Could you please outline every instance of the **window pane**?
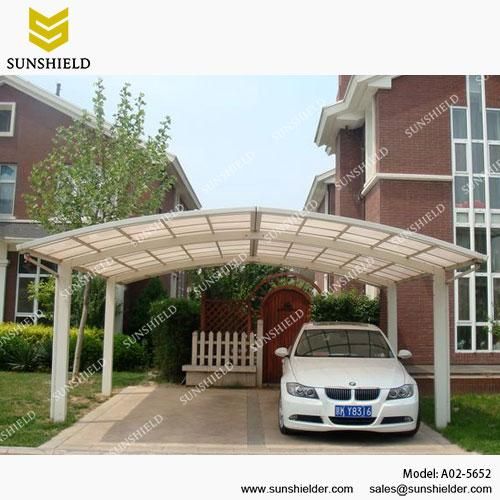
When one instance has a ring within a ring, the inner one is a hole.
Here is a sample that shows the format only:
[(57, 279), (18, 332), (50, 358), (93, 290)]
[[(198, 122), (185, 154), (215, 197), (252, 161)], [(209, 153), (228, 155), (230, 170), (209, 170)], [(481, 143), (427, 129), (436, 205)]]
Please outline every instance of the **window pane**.
[(489, 181), (490, 193), (490, 208), (495, 209), (500, 209), (500, 178), (490, 177)]
[(479, 350), (488, 350), (489, 346), (489, 344), (488, 340), (489, 334), (488, 327), (486, 326), (477, 326), (476, 329), (476, 349)]
[(490, 173), (499, 173), (500, 175), (500, 145), (490, 145), (489, 147), (489, 151), (490, 159), (489, 157), (490, 167)]
[[(475, 228), (474, 235), (475, 251), (483, 254), (487, 254), (487, 245), (486, 228)], [(479, 270), (481, 272), (486, 272), (487, 267), (486, 263), (481, 263)]]
[(470, 229), (466, 227), (457, 227), (456, 230), (456, 244), (465, 248), (471, 249), (470, 248)]
[(33, 301), (29, 300), (28, 295), (28, 284), (35, 280), (32, 278), (19, 278), (17, 312), (20, 313), (28, 313), (26, 312), (32, 313), (34, 308)]
[(3, 181), (15, 181), (16, 179), (16, 168), (15, 166), (2, 164), (0, 167), (0, 180)]
[(487, 116), (488, 138), (490, 140), (500, 140), (500, 111), (496, 110), (487, 110)]
[(495, 278), (493, 279), (493, 283), (494, 291), (493, 289), (494, 297), (494, 319), (496, 320), (500, 320), (500, 278)]
[(500, 214), (491, 214), (491, 222), (494, 224), (500, 224)]
[(483, 213), (475, 213), (475, 218), (474, 216), (475, 222), (475, 224), (479, 225), (480, 224), (485, 224), (485, 214)]
[(0, 132), (10, 132), (11, 122), (11, 116), (12, 114), (11, 110), (0, 109)]
[(474, 195), (474, 208), (478, 208), (481, 209), (486, 208), (485, 195), (485, 186), (484, 177), (480, 177), (475, 176), (473, 177)]
[(23, 255), (19, 255), (19, 257), (18, 272), (22, 274), (36, 274), (36, 266), (30, 262), (26, 261), (25, 260)]
[(483, 276), (476, 276), (476, 321), (480, 322), (484, 322), (488, 321), (488, 305), (487, 282), (487, 277)]
[(12, 214), (13, 210), (14, 190), (15, 184), (11, 183), (5, 184), (0, 183), (0, 214)]
[(472, 159), (473, 173), (484, 173), (484, 154), (483, 143), (472, 143)]
[(466, 139), (467, 137), (466, 111), (465, 109), (453, 109), (453, 138), (458, 139)]
[(491, 254), (492, 252), (491, 260), (492, 272), (500, 272), (500, 229), (496, 229), (492, 228), (491, 231)]
[(455, 206), (458, 208), (469, 208), (469, 188), (468, 177), (456, 176), (455, 179)]
[(482, 96), (481, 87), (482, 87), (480, 75), (471, 75), (469, 78), (469, 97), (471, 120), (471, 131), (472, 139), (483, 139), (482, 107)]
[(466, 144), (462, 144), (458, 143), (460, 144), (455, 144), (455, 167), (456, 171), (463, 171), (463, 172), (467, 171), (466, 150)]
[(465, 278), (460, 278), (458, 281), (458, 301), (459, 305), (458, 312), (459, 312), (458, 317), (459, 320), (470, 320), (470, 306), (469, 279)]
[(457, 326), (457, 350), (472, 350), (471, 326)]
[(466, 212), (457, 212), (456, 216), (457, 222), (458, 223), (468, 223), (469, 221), (469, 214)]

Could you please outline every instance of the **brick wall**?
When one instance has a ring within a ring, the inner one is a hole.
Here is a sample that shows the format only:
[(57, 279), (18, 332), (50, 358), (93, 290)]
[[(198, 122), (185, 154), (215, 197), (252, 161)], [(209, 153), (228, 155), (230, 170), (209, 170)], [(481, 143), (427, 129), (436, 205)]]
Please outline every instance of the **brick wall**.
[(342, 100), (344, 97), (350, 80), (352, 76), (353, 75), (339, 75), (338, 80), (338, 86), (337, 101)]

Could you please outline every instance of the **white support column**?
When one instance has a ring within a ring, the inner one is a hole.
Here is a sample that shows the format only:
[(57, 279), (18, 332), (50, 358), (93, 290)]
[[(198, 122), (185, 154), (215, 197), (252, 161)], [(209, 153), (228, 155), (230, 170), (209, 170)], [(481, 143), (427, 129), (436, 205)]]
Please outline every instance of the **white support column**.
[(433, 276), (433, 308), (434, 330), (434, 386), (435, 408), (435, 424), (437, 428), (445, 428), (450, 421), (450, 345), (449, 322), (449, 301), (448, 286), (446, 282), (445, 272), (441, 271)]
[(6, 279), (7, 277), (7, 267), (9, 263), (7, 258), (8, 252), (7, 242), (2, 240), (0, 243), (0, 322), (4, 322), (5, 306)]
[(112, 391), (113, 354), (114, 332), (115, 311), (116, 295), (116, 286), (114, 281), (110, 279), (106, 282), (105, 314), (104, 325), (103, 360), (102, 393), (106, 396), (110, 396)]
[(51, 420), (55, 422), (65, 422), (67, 414), (67, 392), (69, 349), (69, 340), (71, 297), (72, 271), (71, 267), (66, 264), (60, 264), (58, 267), (58, 274), (56, 280), (52, 353), (51, 396), (50, 415)]
[(397, 286), (394, 284), (387, 287), (387, 301), (388, 331), (388, 336), (391, 346), (396, 354), (397, 356), (398, 350), (398, 333), (397, 328), (398, 324), (397, 309)]
[(263, 379), (263, 347), (264, 349), (263, 342), (263, 319), (259, 319), (257, 322), (257, 338), (256, 342), (257, 350), (257, 360), (256, 364), (257, 374), (257, 387), (262, 387)]

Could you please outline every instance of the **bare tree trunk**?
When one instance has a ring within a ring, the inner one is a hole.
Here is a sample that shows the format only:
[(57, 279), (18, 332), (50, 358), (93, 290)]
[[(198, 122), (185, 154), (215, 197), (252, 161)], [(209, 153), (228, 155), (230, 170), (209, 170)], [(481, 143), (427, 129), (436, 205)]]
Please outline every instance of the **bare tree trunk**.
[(83, 294), (83, 299), (82, 310), (76, 344), (75, 350), (73, 367), (72, 376), (72, 380), (75, 380), (78, 376), (80, 369), (81, 354), (82, 352), (84, 336), (84, 329), (87, 321), (88, 313), (88, 307), (90, 286), (91, 280), (86, 282)]

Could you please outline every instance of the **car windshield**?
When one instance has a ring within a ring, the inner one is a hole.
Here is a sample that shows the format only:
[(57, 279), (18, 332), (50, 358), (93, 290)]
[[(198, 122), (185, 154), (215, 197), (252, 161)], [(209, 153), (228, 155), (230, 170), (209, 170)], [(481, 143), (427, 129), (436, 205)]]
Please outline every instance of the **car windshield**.
[(384, 337), (380, 332), (371, 330), (337, 329), (313, 329), (309, 330), (305, 330), (301, 336), (295, 351), (295, 356), (306, 357), (345, 357), (368, 358), (391, 358), (393, 355)]

